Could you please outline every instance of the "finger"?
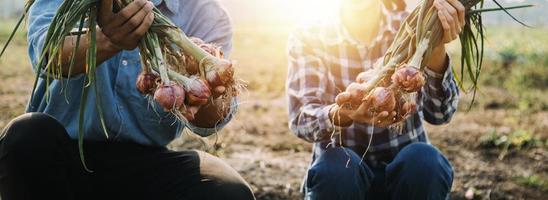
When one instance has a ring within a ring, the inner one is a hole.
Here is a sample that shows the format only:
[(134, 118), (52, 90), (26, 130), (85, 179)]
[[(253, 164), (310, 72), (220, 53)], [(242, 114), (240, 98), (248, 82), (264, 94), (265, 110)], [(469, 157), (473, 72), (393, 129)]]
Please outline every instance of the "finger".
[[(458, 17), (460, 24), (461, 31), (465, 24), (465, 15), (466, 10), (464, 6), (457, 0), (448, 0), (448, 1), (456, 10), (458, 14)], [(459, 32), (460, 34), (460, 31)]]
[(444, 13), (445, 8), (438, 2), (440, 1), (435, 1), (434, 4), (434, 6), (437, 10), (438, 17), (441, 23), (443, 29), (445, 30), (450, 29), (450, 25), (445, 14)]
[(376, 117), (380, 119), (385, 118), (389, 116), (389, 112), (385, 111), (384, 111), (380, 113), (376, 116)]
[(120, 30), (120, 34), (122, 34), (126, 35), (132, 32), (133, 32), (142, 25), (145, 20), (146, 17), (151, 13), (153, 6), (151, 2), (147, 2), (143, 8), (137, 12), (128, 20), (122, 25), (122, 29)]
[(130, 37), (132, 41), (140, 40), (140, 38), (142, 38), (149, 29), (153, 22), (154, 18), (154, 14), (153, 12), (149, 12), (140, 25), (131, 33), (129, 37)]
[(333, 117), (335, 117), (336, 121), (338, 117), (343, 116), (348, 116), (353, 120), (355, 119), (351, 116), (354, 116), (355, 111), (346, 109), (341, 107), (339, 107), (339, 109), (335, 112)]
[(458, 14), (455, 8), (453, 8), (453, 6), (446, 1), (441, 1), (445, 9), (443, 12), (445, 13), (447, 20), (450, 25), (450, 32), (451, 30), (450, 37), (450, 41), (452, 41), (457, 37), (458, 33), (460, 30), (460, 23)]
[(113, 8), (113, 0), (102, 0), (101, 2), (100, 9), (99, 7), (100, 14), (99, 18), (105, 20), (111, 19), (111, 15), (112, 17), (114, 14), (112, 10)]
[(370, 104), (366, 101), (365, 101), (350, 115), (349, 115), (354, 121), (358, 121), (363, 123), (367, 123), (371, 121), (372, 115), (369, 110), (369, 106)]
[[(443, 25), (444, 32), (443, 39), (444, 37), (444, 42), (447, 43), (451, 41), (452, 41), (453, 32), (452, 34), (453, 25), (452, 27), (453, 20), (449, 14), (444, 10), (441, 10), (439, 11), (440, 15), (440, 19), (443, 18), (445, 22), (441, 22), (443, 23), (441, 24), (446, 23), (446, 25)], [(441, 17), (442, 16), (444, 17)]]
[(125, 7), (119, 12), (115, 14), (112, 24), (114, 25), (112, 26), (120, 26), (127, 22), (130, 19), (146, 5), (148, 4), (148, 1), (144, 0), (136, 0), (131, 3)]
[(442, 11), (439, 11), (438, 9), (438, 17), (440, 21), (444, 32), (443, 35), (443, 42), (446, 43), (450, 40), (449, 36), (447, 35), (449, 34), (448, 31), (450, 28), (448, 27), (450, 27), (445, 16)]
[(450, 12), (451, 12), (455, 13), (456, 11), (453, 7), (444, 0), (437, 0), (434, 2), (434, 6), (438, 11), (438, 16), (444, 30), (444, 34), (443, 39), (444, 39), (444, 43), (447, 43), (453, 40), (455, 34), (453, 33), (457, 30), (452, 30), (455, 29), (455, 17), (452, 16)]

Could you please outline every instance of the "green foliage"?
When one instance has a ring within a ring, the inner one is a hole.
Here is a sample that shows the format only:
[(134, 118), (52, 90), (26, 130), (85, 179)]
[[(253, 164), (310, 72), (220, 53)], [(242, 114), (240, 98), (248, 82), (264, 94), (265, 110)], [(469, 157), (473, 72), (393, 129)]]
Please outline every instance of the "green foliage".
[(509, 150), (513, 150), (518, 151), (527, 148), (538, 147), (544, 145), (539, 136), (534, 136), (530, 131), (524, 130), (516, 130), (506, 134), (497, 132), (495, 129), (491, 133), (484, 136), (480, 139), (480, 146), (484, 148), (494, 148), (500, 151), (499, 158), (501, 160), (505, 157)]
[[(485, 106), (496, 103), (497, 107), (519, 109), (523, 111), (534, 112), (548, 110), (548, 46), (538, 44), (548, 44), (548, 28), (544, 27), (534, 28), (526, 28), (513, 26), (503, 27), (504, 28), (489, 26), (485, 28), (486, 32), (485, 54), (481, 77), (479, 80), (479, 93), (481, 97), (476, 99), (478, 104)], [(503, 90), (503, 94), (497, 93), (496, 95), (486, 94), (482, 94), (488, 88), (498, 88)], [(456, 71), (460, 72), (460, 64), (457, 60), (453, 59), (453, 66), (456, 66)], [(456, 52), (457, 45), (453, 44), (449, 48), (451, 52)], [(459, 58), (460, 54), (455, 53), (451, 56)]]
[(542, 177), (538, 175), (532, 174), (534, 175), (524, 176), (519, 176), (514, 178), (514, 179), (517, 183), (526, 187), (528, 187), (541, 190), (545, 192), (548, 192), (548, 179)]

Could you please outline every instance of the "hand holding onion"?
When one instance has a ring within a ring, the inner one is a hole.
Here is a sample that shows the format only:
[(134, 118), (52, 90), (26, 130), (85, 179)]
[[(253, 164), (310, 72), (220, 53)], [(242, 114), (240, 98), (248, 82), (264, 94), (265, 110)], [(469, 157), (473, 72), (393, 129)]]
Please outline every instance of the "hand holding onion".
[[(337, 103), (330, 115), (336, 118), (342, 116), (343, 120), (336, 119), (338, 123), (337, 125), (349, 125), (348, 121), (351, 121), (360, 123), (371, 124), (380, 127), (385, 127), (392, 124), (396, 121), (396, 104), (397, 104), (394, 92), (387, 88), (383, 87), (377, 87), (370, 92), (364, 100), (363, 99), (364, 95), (366, 95), (363, 84), (354, 83), (349, 86), (346, 92), (339, 94), (336, 99)], [(346, 101), (351, 106), (344, 106)], [(338, 122), (343, 121), (345, 122)]]
[[(221, 47), (214, 44), (206, 43), (202, 40), (198, 38), (190, 38), (183, 44), (193, 45), (190, 52), (183, 52), (183, 54), (177, 54), (176, 61), (167, 67), (153, 68), (151, 69), (144, 67), (136, 82), (136, 87), (143, 95), (154, 96), (154, 100), (157, 101), (162, 108), (190, 121), (194, 120), (201, 107), (211, 103), (212, 100), (225, 95), (233, 96), (237, 95), (237, 88), (233, 76), (234, 72), (231, 61), (224, 59), (224, 53), (221, 49)], [(177, 66), (173, 66), (176, 62)]]
[(359, 74), (356, 79), (356, 82), (349, 85), (346, 90), (338, 95), (335, 100), (337, 104), (337, 114), (343, 115), (348, 119), (355, 122), (371, 124), (376, 126), (383, 127), (391, 125), (402, 121), (417, 110), (416, 105), (409, 97), (419, 91), (425, 83), (425, 79), (419, 69), (412, 66), (404, 64), (394, 69), (387, 69), (383, 71), (373, 69)]

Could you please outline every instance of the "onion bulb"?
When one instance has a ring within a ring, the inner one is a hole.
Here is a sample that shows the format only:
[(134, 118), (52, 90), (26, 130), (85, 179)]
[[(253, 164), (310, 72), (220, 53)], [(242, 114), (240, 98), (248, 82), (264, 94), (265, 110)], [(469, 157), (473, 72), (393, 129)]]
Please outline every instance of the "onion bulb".
[(348, 94), (347, 101), (345, 101), (337, 100), (337, 104), (342, 105), (346, 103), (350, 103), (350, 106), (353, 107), (359, 106), (362, 102), (363, 97), (365, 96), (365, 92), (363, 84), (357, 83), (352, 83), (346, 88), (345, 92)]
[(226, 85), (234, 80), (233, 79), (234, 70), (231, 62), (227, 60), (221, 59), (214, 67), (210, 69), (206, 69), (206, 78), (211, 87), (215, 88), (216, 87)]
[(141, 94), (148, 95), (153, 95), (155, 90), (157, 87), (157, 83), (160, 77), (155, 74), (151, 73), (144, 72), (139, 75), (137, 79), (136, 86), (138, 90)]
[(393, 83), (394, 84), (399, 88), (404, 91), (409, 93), (412, 92), (418, 92), (423, 87), (425, 83), (425, 79), (421, 72), (420, 72), (418, 68), (412, 66), (406, 65), (405, 65), (400, 68), (393, 74), (391, 78)]
[(373, 89), (369, 95), (369, 99), (371, 102), (372, 107), (375, 112), (380, 113), (384, 111), (386, 111), (390, 113), (395, 110), (396, 104), (396, 100), (394, 92), (384, 87), (378, 87), (374, 89)]
[(183, 84), (188, 95), (191, 95), (198, 98), (205, 99), (210, 98), (211, 94), (210, 88), (207, 82), (203, 80), (196, 76), (193, 76), (189, 78), (184, 80), (184, 84)]
[(167, 110), (172, 110), (181, 108), (183, 105), (185, 98), (185, 91), (181, 85), (177, 84), (160, 84), (156, 90), (154, 94), (154, 99), (158, 102), (160, 106)]

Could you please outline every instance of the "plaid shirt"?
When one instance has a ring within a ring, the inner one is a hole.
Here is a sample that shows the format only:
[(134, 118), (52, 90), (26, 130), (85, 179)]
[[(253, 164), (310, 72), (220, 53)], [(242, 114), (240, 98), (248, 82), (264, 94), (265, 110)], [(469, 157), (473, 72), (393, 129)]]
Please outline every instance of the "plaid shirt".
[(418, 95), (418, 112), (410, 117), (404, 122), (401, 130), (376, 127), (367, 124), (355, 123), (348, 127), (337, 127), (332, 124), (329, 118), (329, 111), (334, 104), (336, 95), (353, 82), (359, 73), (370, 69), (383, 55), (391, 43), (401, 23), (409, 13), (397, 12), (384, 9), (383, 17), (377, 37), (370, 45), (364, 45), (352, 38), (340, 22), (326, 22), (300, 28), (290, 36), (288, 46), (289, 68), (286, 86), (289, 104), (289, 127), (299, 137), (314, 144), (313, 160), (323, 153), (332, 144), (336, 145), (340, 144), (355, 151), (359, 154), (363, 154), (369, 143), (369, 138), (373, 135), (372, 143), (365, 156), (366, 163), (375, 166), (381, 163), (389, 163), (401, 149), (408, 144), (415, 142), (429, 142), (422, 123), (423, 119), (432, 124), (438, 125), (448, 123), (456, 109), (458, 101), (459, 91), (453, 75), (450, 69), (444, 74), (436, 73), (427, 69), (425, 73), (426, 79), (426, 84)]

